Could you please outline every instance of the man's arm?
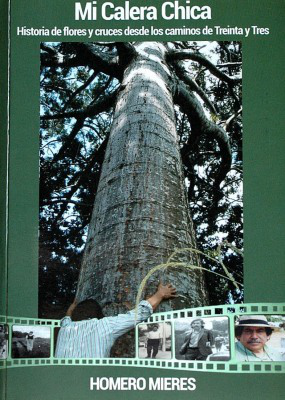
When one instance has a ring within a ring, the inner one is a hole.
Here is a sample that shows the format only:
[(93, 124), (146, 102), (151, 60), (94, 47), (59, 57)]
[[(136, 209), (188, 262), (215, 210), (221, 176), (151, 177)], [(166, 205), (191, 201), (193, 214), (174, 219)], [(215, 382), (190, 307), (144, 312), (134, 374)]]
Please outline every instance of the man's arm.
[[(157, 290), (155, 294), (146, 300), (151, 304), (153, 310), (155, 310), (160, 303), (164, 300), (165, 300), (176, 297), (176, 290), (171, 284), (163, 285), (160, 283)], [(67, 316), (71, 317), (73, 312), (77, 305), (78, 304), (77, 299), (74, 299), (73, 303), (71, 304), (66, 312), (66, 316)]]
[(105, 317), (111, 327), (115, 339), (132, 329), (136, 324), (147, 320), (160, 303), (164, 300), (176, 297), (176, 290), (171, 284), (163, 285), (160, 283), (157, 290), (155, 294), (146, 300), (142, 301), (139, 305), (137, 313), (136, 314), (136, 310), (131, 310), (125, 314), (121, 314), (115, 317)]
[(185, 355), (187, 351), (188, 346), (189, 346), (191, 336), (191, 332), (190, 334), (185, 336), (185, 338), (184, 342), (181, 347), (179, 351), (180, 356), (181, 355)]
[(77, 305), (77, 301), (75, 298), (72, 304), (71, 304), (66, 312), (66, 316), (67, 316), (71, 317), (74, 310)]

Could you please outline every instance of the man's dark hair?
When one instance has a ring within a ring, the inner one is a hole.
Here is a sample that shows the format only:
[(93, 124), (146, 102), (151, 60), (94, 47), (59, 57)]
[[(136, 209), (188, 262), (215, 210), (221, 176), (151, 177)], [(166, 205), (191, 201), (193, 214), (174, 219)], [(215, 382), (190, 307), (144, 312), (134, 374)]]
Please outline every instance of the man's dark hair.
[(104, 317), (102, 310), (99, 304), (93, 299), (87, 299), (77, 304), (72, 314), (72, 320), (74, 321), (78, 321), (96, 318), (100, 319)]
[(159, 325), (157, 324), (150, 324), (148, 328), (150, 329), (148, 330), (153, 330), (155, 328), (159, 329)]
[[(236, 337), (240, 337), (242, 335), (243, 329), (246, 327), (244, 326), (236, 326), (235, 329), (235, 335)], [(273, 333), (274, 329), (273, 329), (269, 327), (264, 327), (266, 332), (266, 335), (269, 336)]]
[(205, 324), (206, 323), (202, 320), (204, 319), (199, 318), (197, 318), (193, 320), (190, 324), (191, 328), (193, 324), (193, 323), (199, 321), (201, 323), (201, 327), (204, 328)]

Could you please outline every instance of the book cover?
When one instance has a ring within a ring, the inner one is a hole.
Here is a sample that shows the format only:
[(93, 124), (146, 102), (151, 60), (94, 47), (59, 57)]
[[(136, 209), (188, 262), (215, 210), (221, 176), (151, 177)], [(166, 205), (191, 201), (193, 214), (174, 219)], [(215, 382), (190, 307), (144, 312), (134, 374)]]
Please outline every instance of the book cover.
[(285, 364), (284, 242), (283, 175), (285, 161), (282, 124), (284, 93), (283, 63), (284, 5), (281, 1), (146, 1), (61, 1), (49, 0), (37, 2), (12, 0), (7, 4), (1, 3), (1, 45), (3, 56), (1, 63), (1, 281), (0, 361), (1, 393), (4, 399), (76, 399), (110, 399), (119, 396), (148, 399), (178, 392), (179, 398), (237, 398), (254, 394), (259, 398), (281, 398)]

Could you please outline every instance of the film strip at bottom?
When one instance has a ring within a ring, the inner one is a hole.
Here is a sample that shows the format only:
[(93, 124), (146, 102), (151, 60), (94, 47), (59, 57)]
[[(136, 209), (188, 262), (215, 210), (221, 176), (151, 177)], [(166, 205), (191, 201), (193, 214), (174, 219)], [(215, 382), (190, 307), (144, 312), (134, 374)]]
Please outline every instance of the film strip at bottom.
[(57, 333), (60, 327), (60, 320), (54, 320), (4, 316), (0, 316), (0, 369), (33, 366), (126, 366), (212, 372), (233, 373), (285, 373), (285, 303), (259, 303), (257, 304), (240, 304), (205, 307), (179, 310), (153, 314), (148, 320), (136, 326), (136, 353), (134, 358), (58, 358), (54, 355)]

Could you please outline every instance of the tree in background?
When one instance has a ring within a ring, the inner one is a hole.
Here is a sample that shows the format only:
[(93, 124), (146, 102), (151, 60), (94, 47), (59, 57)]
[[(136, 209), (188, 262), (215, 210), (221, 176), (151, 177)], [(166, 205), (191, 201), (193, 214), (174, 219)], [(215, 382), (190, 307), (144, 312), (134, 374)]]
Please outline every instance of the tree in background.
[[(78, 287), (78, 298), (94, 297), (98, 301), (106, 314), (122, 311), (134, 304), (138, 286), (150, 268), (165, 261), (176, 248), (197, 248), (211, 257), (198, 256), (196, 252), (178, 253), (174, 260), (188, 262), (225, 275), (222, 264), (226, 265), (235, 280), (242, 282), (242, 257), (234, 248), (242, 248), (242, 212), (241, 193), (242, 165), (241, 144), (242, 138), (241, 115), (241, 43), (225, 42), (210, 44), (190, 42), (140, 42), (134, 43), (77, 43), (41, 44), (41, 100), (40, 215), (40, 315), (51, 316), (43, 304), (57, 304), (69, 302), (75, 293), (79, 269), (82, 264)], [(242, 300), (242, 291), (236, 289), (232, 282), (210, 273), (203, 273), (199, 270), (170, 269), (162, 275), (177, 287), (179, 296), (170, 307), (180, 308)], [(153, 290), (157, 276), (150, 279), (149, 289)], [(231, 247), (223, 246), (217, 247), (224, 237)], [(184, 185), (184, 175), (186, 179), (187, 194)]]

